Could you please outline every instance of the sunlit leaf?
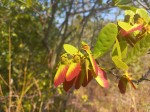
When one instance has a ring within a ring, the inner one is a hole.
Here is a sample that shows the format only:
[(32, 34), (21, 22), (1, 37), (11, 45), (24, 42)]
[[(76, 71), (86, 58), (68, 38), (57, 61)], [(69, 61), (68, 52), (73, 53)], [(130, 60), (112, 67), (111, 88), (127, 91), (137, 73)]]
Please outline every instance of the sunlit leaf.
[(113, 48), (112, 51), (112, 58), (114, 56), (118, 56), (119, 59), (123, 59), (126, 58), (128, 46), (127, 47), (127, 42), (122, 40), (120, 42), (116, 41), (116, 43), (115, 43)]
[(114, 5), (123, 5), (127, 4), (132, 3), (132, 0), (118, 0), (118, 2)]
[(149, 15), (147, 11), (145, 9), (141, 8), (142, 9), (138, 9), (136, 10), (136, 14), (137, 14), (142, 18), (143, 18), (146, 23), (149, 23), (150, 20)]
[(125, 10), (125, 15), (129, 15), (132, 19), (135, 14), (132, 10)]
[(123, 29), (126, 31), (129, 31), (132, 27), (129, 23), (120, 21), (118, 21), (118, 25)]
[(116, 39), (116, 46), (117, 52), (119, 59), (122, 59), (122, 56), (121, 53), (122, 55), (120, 45), (118, 39)]
[(82, 56), (84, 55), (78, 50), (78, 49), (73, 46), (69, 44), (64, 44), (63, 46), (66, 52), (71, 55), (78, 54)]
[(118, 56), (113, 56), (112, 59), (116, 66), (124, 71), (128, 70), (128, 65), (120, 59), (119, 58)]
[(32, 0), (26, 0), (26, 3), (27, 7), (31, 7), (32, 5)]
[(127, 10), (133, 10), (131, 11), (136, 12), (137, 8), (135, 7), (133, 7), (129, 5), (117, 5), (120, 9)]
[(126, 59), (125, 60), (126, 63), (129, 63), (136, 60), (142, 55), (146, 53), (147, 53), (147, 52), (150, 47), (150, 34), (148, 34), (148, 35), (144, 37), (139, 41), (138, 41), (132, 49), (128, 54)]
[(104, 54), (111, 48), (115, 41), (115, 39), (117, 36), (118, 30), (116, 25), (112, 23), (108, 23), (100, 32), (96, 43), (94, 47), (94, 53), (93, 51), (94, 57), (95, 58), (97, 58), (103, 55)]
[(127, 43), (126, 41), (121, 41), (120, 44), (121, 51), (121, 55), (122, 59), (126, 58), (128, 48)]
[(134, 18), (133, 20), (135, 13), (133, 11), (129, 10), (125, 10), (125, 13), (124, 22), (133, 23), (134, 23)]

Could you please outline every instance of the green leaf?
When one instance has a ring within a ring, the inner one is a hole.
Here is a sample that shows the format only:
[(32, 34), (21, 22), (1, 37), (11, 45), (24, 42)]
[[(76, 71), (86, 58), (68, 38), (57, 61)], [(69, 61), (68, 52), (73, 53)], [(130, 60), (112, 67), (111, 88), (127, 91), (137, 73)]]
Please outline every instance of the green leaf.
[(119, 9), (128, 10), (133, 10), (131, 11), (136, 12), (137, 8), (127, 5), (117, 5), (117, 7), (121, 8)]
[(75, 54), (79, 53), (79, 55), (83, 56), (83, 55), (78, 49), (73, 46), (69, 44), (64, 44), (63, 46), (66, 52), (71, 55), (75, 55)]
[(118, 21), (118, 25), (123, 29), (126, 31), (129, 31), (132, 27), (129, 23), (120, 21)]
[(32, 6), (32, 0), (26, 0), (26, 4), (28, 8)]
[(121, 51), (120, 46), (117, 38), (116, 41), (116, 42), (113, 47), (112, 52), (112, 58), (114, 56), (118, 56), (119, 59), (122, 59), (121, 55)]
[(121, 52), (120, 44), (119, 43), (117, 38), (116, 40), (116, 47), (119, 59), (122, 59)]
[(128, 65), (125, 63), (120, 59), (119, 58), (118, 56), (113, 56), (112, 59), (116, 66), (124, 71), (128, 70)]
[(2, 0), (3, 5), (6, 6), (9, 4), (10, 0)]
[(127, 53), (127, 47), (128, 49), (127, 44), (127, 42), (122, 40), (119, 42), (118, 43), (118, 39), (114, 45), (114, 46), (112, 50), (112, 58), (114, 56), (118, 56), (119, 59), (121, 59), (125, 58)]
[(133, 19), (135, 14), (133, 11), (129, 10), (125, 10), (125, 15), (124, 22), (133, 23), (134, 23)]
[(114, 5), (123, 5), (127, 4), (132, 3), (132, 0), (120, 0)]
[(136, 14), (131, 10), (125, 10), (125, 15), (130, 15), (132, 17)]
[(130, 52), (128, 54), (126, 59), (125, 60), (126, 63), (129, 63), (137, 59), (141, 56), (147, 52), (150, 47), (150, 34), (148, 34), (148, 35), (144, 37), (138, 42), (137, 42)]
[(146, 23), (149, 23), (150, 19), (148, 13), (145, 9), (141, 8), (142, 9), (137, 9), (136, 14), (137, 14), (142, 18), (143, 18)]
[(128, 48), (127, 43), (127, 42), (122, 40), (120, 43), (121, 55), (122, 59), (126, 58)]
[(101, 56), (105, 53), (111, 48), (114, 43), (117, 36), (118, 30), (116, 25), (112, 23), (107, 24), (100, 32), (97, 40), (97, 41), (95, 45), (93, 55), (94, 53), (94, 58), (97, 58)]

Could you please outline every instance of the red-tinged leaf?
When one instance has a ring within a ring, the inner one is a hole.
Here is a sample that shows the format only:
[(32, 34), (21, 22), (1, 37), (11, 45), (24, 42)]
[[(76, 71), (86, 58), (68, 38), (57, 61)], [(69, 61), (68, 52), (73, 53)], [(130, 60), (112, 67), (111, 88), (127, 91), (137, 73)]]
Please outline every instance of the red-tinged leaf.
[(98, 76), (95, 78), (96, 80), (102, 87), (107, 88), (108, 88), (108, 81), (105, 73), (100, 67), (98, 70)]
[(119, 81), (118, 86), (118, 87), (121, 93), (124, 94), (125, 94), (126, 90), (127, 83), (128, 81), (126, 77), (124, 76), (123, 75)]
[(76, 78), (75, 78), (70, 81), (65, 80), (63, 83), (63, 87), (66, 92), (68, 92), (68, 90), (72, 87), (76, 80)]
[(92, 71), (90, 69), (88, 72), (88, 80), (86, 76), (84, 78), (82, 85), (83, 87), (87, 86), (89, 82), (93, 79)]
[(66, 74), (68, 69), (68, 65), (60, 64), (58, 69), (54, 78), (54, 84), (56, 87), (62, 83), (64, 82)]
[(81, 67), (79, 63), (71, 63), (68, 70), (66, 74), (66, 80), (69, 81), (70, 81), (74, 78), (78, 76), (81, 70)]
[(126, 31), (123, 29), (120, 30), (120, 33), (124, 36), (125, 36), (135, 31), (140, 30), (144, 27), (143, 26), (142, 24), (137, 24), (139, 25), (135, 24), (130, 30)]

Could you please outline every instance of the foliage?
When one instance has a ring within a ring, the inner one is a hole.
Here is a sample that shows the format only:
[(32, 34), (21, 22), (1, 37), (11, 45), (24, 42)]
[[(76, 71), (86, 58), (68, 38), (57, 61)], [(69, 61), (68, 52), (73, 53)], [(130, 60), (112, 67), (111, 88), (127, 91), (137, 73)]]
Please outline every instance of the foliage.
[[(57, 112), (66, 111), (82, 111), (82, 109), (75, 108), (73, 99), (76, 98), (77, 102), (81, 101), (81, 105), (78, 107), (83, 107), (88, 104), (88, 107), (94, 107), (93, 104), (90, 104), (89, 99), (94, 102), (93, 96), (97, 97), (96, 103), (102, 100), (98, 97), (105, 92), (105, 90), (100, 92), (94, 90), (100, 90), (92, 83), (94, 78), (102, 87), (107, 88), (109, 82), (110, 88), (112, 79), (106, 79), (105, 74), (108, 74), (110, 69), (102, 66), (105, 61), (99, 64), (100, 59), (103, 57), (109, 57), (108, 53), (110, 50), (112, 61), (114, 66), (122, 70), (123, 72), (120, 79), (125, 79), (120, 81), (127, 81), (132, 84), (132, 80), (135, 79), (125, 74), (129, 73), (125, 71), (131, 68), (129, 65), (133, 60), (136, 60), (145, 54), (149, 47), (149, 35), (150, 31), (149, 22), (149, 16), (146, 10), (142, 8), (134, 7), (132, 6), (137, 6), (137, 1), (135, 5), (129, 0), (125, 1), (121, 0), (107, 0), (109, 1), (101, 0), (89, 0), (85, 1), (75, 0), (64, 1), (58, 0), (2, 0), (0, 3), (0, 75), (0, 111), (19, 112), (26, 112), (30, 111), (34, 112), (47, 111)], [(115, 7), (119, 7), (124, 10), (125, 8), (125, 21), (119, 21), (116, 25), (114, 22), (121, 13), (120, 8), (118, 13), (114, 13)], [(88, 43), (85, 47), (79, 48), (82, 40)], [(72, 86), (78, 90), (80, 86), (79, 94), (75, 93), (71, 87)], [(107, 19), (113, 14), (117, 18), (111, 19)], [(67, 93), (63, 90), (61, 83), (63, 83), (64, 89), (69, 92)], [(111, 61), (107, 60), (108, 66), (110, 66)], [(89, 45), (92, 49), (84, 49)], [(61, 80), (57, 81), (57, 76), (62, 78)], [(61, 55), (64, 50), (67, 54)], [(71, 72), (76, 72), (75, 77)], [(128, 28), (124, 27), (124, 24), (129, 26)], [(145, 1), (144, 5), (150, 4)], [(140, 81), (147, 77), (142, 77)], [(106, 12), (109, 16), (105, 17)], [(67, 81), (65, 76), (63, 75), (67, 75)], [(123, 87), (124, 91), (127, 88)], [(64, 73), (60, 74), (62, 70)], [(90, 82), (89, 86), (86, 85)], [(114, 93), (111, 90), (110, 93)], [(69, 98), (72, 98), (71, 102)], [(59, 85), (59, 87), (54, 87)], [(81, 88), (86, 86), (86, 88)]]
[[(118, 26), (112, 23), (108, 23), (100, 32), (98, 39), (94, 47), (94, 57), (93, 57), (89, 47), (86, 43), (82, 42), (82, 49), (85, 50), (88, 55), (88, 59), (85, 55), (83, 58), (83, 54), (78, 50), (70, 45), (64, 45), (65, 47), (66, 52), (71, 54), (72, 56), (73, 54), (73, 59), (76, 64), (72, 65), (72, 64), (68, 64), (71, 69), (61, 71), (62, 73), (58, 74), (59, 78), (56, 80), (60, 79), (59, 80), (63, 79), (64, 80), (58, 84), (60, 84), (66, 80), (66, 81), (70, 81), (72, 80), (73, 79), (74, 81), (76, 84), (76, 79), (74, 79), (73, 78), (77, 77), (78, 77), (80, 73), (83, 77), (87, 77), (87, 81), (88, 79), (88, 75), (91, 75), (91, 73), (95, 73), (91, 76), (96, 77), (96, 79), (102, 87), (107, 87), (108, 83), (106, 79), (105, 78), (104, 71), (100, 70), (99, 69), (94, 58), (96, 58), (100, 57), (111, 49), (111, 46), (114, 45), (113, 49), (112, 50), (112, 60), (117, 68), (121, 69), (124, 72), (125, 76), (123, 74), (121, 77), (118, 86), (120, 90), (120, 92), (124, 94), (126, 92), (126, 88), (127, 82), (130, 82), (132, 86), (136, 89), (136, 88), (131, 80), (130, 75), (129, 77), (128, 72), (129, 67), (128, 65), (131, 60), (137, 59), (142, 55), (148, 52), (148, 49), (150, 49), (150, 45), (149, 43), (150, 37), (149, 32), (146, 27), (149, 27), (149, 22), (150, 18), (146, 10), (142, 9), (138, 9), (134, 12), (137, 12), (132, 14), (130, 13), (126, 13), (126, 16), (129, 16), (130, 21), (126, 21), (124, 22), (118, 21)], [(86, 62), (86, 60), (90, 61), (90, 65), (88, 61), (88, 66), (86, 65), (84, 70), (88, 71), (91, 70), (91, 72), (80, 72), (82, 71), (80, 66), (84, 63)], [(68, 71), (69, 71), (69, 75), (72, 78), (69, 80), (68, 79)], [(133, 48), (128, 49), (128, 43)], [(97, 78), (98, 73), (99, 74), (101, 79), (97, 79)], [(125, 39), (127, 42), (126, 44), (122, 43)], [(63, 74), (64, 78), (60, 76)], [(125, 47), (124, 48), (123, 50), (121, 46)], [(82, 80), (83, 82), (79, 82), (81, 83), (80, 86), (84, 81)], [(127, 53), (127, 48), (128, 50), (129, 53)], [(78, 64), (80, 64), (79, 67), (78, 66), (77, 68)], [(75, 83), (70, 83), (73, 85)], [(79, 55), (82, 54), (82, 57)], [(78, 55), (78, 58), (75, 57)], [(66, 71), (66, 73), (63, 72), (64, 71)], [(71, 87), (67, 89), (69, 89), (72, 87), (70, 86)]]

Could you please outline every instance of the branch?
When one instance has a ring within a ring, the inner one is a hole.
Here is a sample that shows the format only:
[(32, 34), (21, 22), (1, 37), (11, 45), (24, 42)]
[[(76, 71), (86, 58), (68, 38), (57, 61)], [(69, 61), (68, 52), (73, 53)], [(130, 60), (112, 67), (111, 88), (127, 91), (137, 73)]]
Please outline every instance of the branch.
[[(148, 79), (148, 77), (150, 74), (150, 67), (149, 69), (145, 74), (141, 76), (142, 77), (137, 80), (132, 80), (132, 82), (138, 84), (143, 81), (150, 81), (150, 79)], [(116, 68), (111, 68), (113, 69), (108, 70), (109, 73), (114, 76), (118, 79), (122, 78), (121, 77), (121, 76), (114, 73), (113, 70)]]
[[(69, 32), (69, 33), (66, 32), (68, 31), (68, 25), (69, 23), (68, 22), (69, 22), (70, 13), (70, 14), (73, 6), (72, 2), (73, 3), (73, 0), (70, 2), (70, 7), (69, 8), (68, 11), (66, 11), (66, 17), (63, 23), (62, 23), (62, 28), (63, 28), (64, 25), (65, 25), (64, 31), (61, 37), (62, 37), (61, 41), (60, 41), (59, 46), (57, 47), (57, 51), (56, 51), (57, 52), (56, 61), (57, 60), (59, 55), (60, 55), (61, 52), (60, 52), (62, 50), (63, 47), (62, 47), (67, 38), (68, 38), (69, 34), (72, 34)], [(74, 31), (74, 28), (73, 31)], [(76, 29), (76, 28), (75, 28)], [(61, 29), (62, 30), (62, 29)], [(72, 32), (72, 31), (71, 31)], [(61, 32), (60, 32), (61, 33)]]
[(85, 17), (83, 19), (81, 22), (82, 25), (83, 23), (82, 28), (80, 34), (79, 33), (78, 45), (80, 44), (81, 38), (84, 31), (84, 29), (87, 24), (90, 17), (93, 13), (96, 5), (97, 4), (97, 0), (96, 2), (92, 8), (89, 14)]
[[(107, 6), (105, 7), (97, 8), (93, 10), (94, 12), (101, 11), (108, 9), (113, 8), (113, 6)], [(83, 13), (90, 12), (92, 10), (90, 9), (86, 10), (82, 10), (77, 12), (73, 12), (69, 14), (73, 16), (75, 16), (73, 15)]]
[(149, 10), (149, 7), (148, 7), (139, 0), (136, 1), (147, 10)]
[(148, 75), (150, 75), (150, 67), (149, 70), (143, 75), (142, 75), (140, 79), (136, 80), (132, 80), (132, 82), (139, 84), (141, 82), (145, 80), (146, 81), (150, 81), (150, 79), (147, 79)]
[(144, 3), (145, 1), (145, 3), (150, 10), (150, 5), (148, 0), (143, 0)]
[(55, 18), (55, 15), (57, 8), (58, 1), (57, 0), (54, 2), (53, 0), (51, 1), (52, 7), (52, 12), (49, 24), (48, 23), (48, 28), (47, 28), (44, 36), (43, 43), (47, 49), (49, 53), (50, 52), (50, 48), (51, 49), (48, 42), (48, 39), (50, 35), (50, 31), (52, 26), (53, 26), (53, 22)]

